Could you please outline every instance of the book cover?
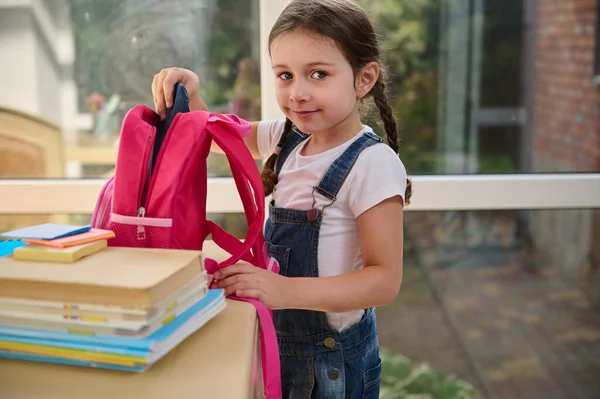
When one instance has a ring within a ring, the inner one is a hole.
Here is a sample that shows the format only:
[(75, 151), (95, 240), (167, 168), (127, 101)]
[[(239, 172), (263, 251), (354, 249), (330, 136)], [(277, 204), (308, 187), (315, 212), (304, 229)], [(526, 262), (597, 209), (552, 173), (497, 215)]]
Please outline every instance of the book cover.
[(196, 326), (194, 322), (198, 322), (203, 314), (208, 313), (213, 309), (225, 304), (224, 289), (209, 289), (207, 295), (189, 308), (171, 322), (163, 326), (148, 337), (137, 339), (118, 337), (82, 335), (48, 330), (23, 328), (0, 325), (0, 341), (5, 341), (71, 348), (112, 353), (131, 353), (138, 357), (141, 350), (146, 351), (156, 350), (159, 344), (167, 341), (177, 330)]
[(115, 320), (131, 320), (149, 322), (159, 315), (176, 307), (200, 290), (206, 293), (207, 285), (207, 275), (205, 271), (194, 278), (173, 294), (151, 308), (147, 309), (137, 308), (133, 308), (122, 306), (99, 305), (83, 303), (69, 303), (24, 299), (4, 297), (0, 297), (0, 312), (20, 312), (53, 315), (59, 315), (67, 317), (77, 316), (80, 317), (100, 317)]
[(93, 228), (91, 230), (78, 234), (60, 238), (51, 240), (29, 239), (23, 239), (24, 242), (32, 244), (57, 248), (65, 248), (101, 240), (108, 240), (116, 236), (115, 235), (114, 231)]
[(45, 363), (57, 364), (82, 367), (97, 368), (120, 371), (136, 372), (138, 373), (143, 372), (146, 368), (146, 366), (139, 365), (135, 367), (116, 365), (106, 363), (85, 361), (52, 357), (53, 356), (34, 355), (18, 352), (0, 350), (0, 358), (10, 359), (14, 360), (33, 361)]
[(63, 248), (57, 248), (31, 244), (17, 248), (13, 252), (14, 259), (19, 260), (24, 260), (46, 262), (69, 263), (73, 263), (87, 256), (90, 256), (107, 247), (107, 240), (98, 240), (90, 243)]
[(14, 250), (27, 244), (23, 242), (20, 240), (12, 240), (10, 241), (0, 241), (0, 258), (9, 255), (13, 254)]
[(184, 315), (180, 316), (178, 321), (162, 328), (154, 334), (151, 338), (144, 340), (125, 338), (117, 341), (136, 343), (140, 341), (145, 341), (149, 344), (143, 347), (103, 345), (97, 342), (93, 343), (87, 343), (71, 341), (58, 341), (16, 336), (0, 336), (0, 358), (31, 360), (62, 364), (70, 364), (89, 367), (112, 368), (118, 368), (127, 371), (136, 371), (141, 372), (159, 360), (227, 307), (222, 290), (211, 290), (210, 295), (197, 303)]
[(14, 230), (1, 234), (0, 237), (14, 239), (28, 239), (51, 240), (87, 232), (91, 229), (91, 226), (81, 226), (65, 225), (50, 223), (43, 224), (32, 226)]
[(182, 298), (175, 306), (156, 315), (151, 319), (147, 321), (112, 319), (105, 316), (73, 316), (53, 314), (31, 313), (5, 310), (0, 307), (0, 325), (28, 328), (58, 331), (81, 334), (139, 338), (146, 337), (164, 325), (168, 324), (207, 294), (207, 286), (206, 284), (186, 298)]
[(204, 272), (203, 252), (199, 251), (166, 249), (108, 247), (94, 255), (81, 259), (75, 264), (53, 263), (17, 260), (11, 255), (0, 258), (0, 291), (4, 297), (73, 303), (82, 303), (108, 305), (147, 309), (151, 308), (181, 289), (185, 284)]

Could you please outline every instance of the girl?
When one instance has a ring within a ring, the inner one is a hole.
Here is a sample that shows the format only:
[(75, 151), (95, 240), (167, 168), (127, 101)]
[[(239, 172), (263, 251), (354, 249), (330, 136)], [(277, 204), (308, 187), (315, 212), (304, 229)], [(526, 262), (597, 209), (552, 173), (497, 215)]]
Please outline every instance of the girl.
[[(273, 194), (265, 235), (270, 255), (278, 260), (281, 270), (279, 275), (245, 264), (234, 265), (216, 272), (214, 278), (227, 294), (256, 298), (272, 309), (280, 347), (283, 396), (294, 398), (378, 398), (381, 366), (374, 307), (388, 303), (398, 295), (402, 276), (403, 236), (403, 205), (408, 202), (411, 192), (405, 169), (398, 157), (396, 124), (386, 97), (377, 36), (365, 12), (350, 0), (294, 0), (284, 10), (270, 33), (269, 46), (278, 104), (286, 117), (286, 121), (263, 121), (252, 124), (252, 134), (243, 140), (256, 158), (267, 158), (262, 174), (266, 195)], [(172, 89), (176, 82), (182, 82), (191, 94), (190, 109), (208, 109), (198, 94), (198, 77), (189, 70), (169, 67), (155, 76), (152, 88), (157, 112), (163, 116), (172, 101)], [(380, 112), (387, 137), (387, 145), (361, 122), (359, 110), (362, 101), (371, 96)]]

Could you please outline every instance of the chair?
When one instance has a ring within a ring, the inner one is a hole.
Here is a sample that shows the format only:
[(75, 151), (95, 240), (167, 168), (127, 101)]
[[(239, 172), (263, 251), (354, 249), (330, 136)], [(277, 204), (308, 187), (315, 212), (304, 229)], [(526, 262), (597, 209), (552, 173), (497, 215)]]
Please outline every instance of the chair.
[[(64, 177), (64, 156), (62, 132), (59, 126), (42, 118), (11, 108), (0, 106), (0, 178), (37, 179)], [(0, 215), (0, 232), (30, 225), (48, 222), (62, 223), (66, 221), (66, 215), (39, 215)]]

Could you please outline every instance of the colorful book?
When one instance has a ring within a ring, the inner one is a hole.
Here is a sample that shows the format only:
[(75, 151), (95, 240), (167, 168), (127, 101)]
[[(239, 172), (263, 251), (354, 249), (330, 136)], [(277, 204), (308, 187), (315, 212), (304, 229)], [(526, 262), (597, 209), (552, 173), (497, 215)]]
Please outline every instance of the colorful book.
[(118, 337), (139, 338), (147, 337), (164, 325), (168, 324), (207, 294), (207, 282), (197, 287), (195, 291), (179, 300), (176, 305), (146, 321), (114, 319), (100, 316), (74, 316), (8, 311), (0, 308), (0, 325), (67, 332), (71, 334), (117, 336)]
[(13, 254), (14, 250), (17, 248), (28, 245), (20, 240), (14, 240), (6, 241), (0, 240), (0, 258), (8, 255)]
[(64, 248), (56, 248), (31, 244), (17, 248), (13, 252), (14, 259), (18, 260), (46, 262), (67, 263), (73, 263), (87, 256), (94, 254), (107, 247), (107, 240), (102, 240), (74, 246)]
[(88, 231), (78, 234), (51, 240), (23, 238), (23, 241), (30, 244), (59, 248), (65, 248), (84, 244), (102, 240), (107, 240), (115, 237), (115, 233), (113, 231), (94, 228)]
[(207, 287), (207, 276), (204, 271), (196, 277), (185, 284), (182, 288), (149, 309), (135, 308), (117, 306), (88, 304), (86, 303), (68, 303), (14, 298), (0, 297), (0, 309), (3, 311), (32, 313), (46, 315), (58, 315), (69, 318), (76, 317), (104, 318), (112, 320), (130, 320), (148, 323), (163, 314), (177, 307), (185, 300), (196, 293), (201, 287)]
[(42, 363), (58, 364), (63, 365), (105, 369), (110, 370), (132, 372), (142, 373), (147, 368), (141, 365), (133, 366), (124, 366), (106, 363), (94, 362), (69, 359), (59, 358), (50, 356), (36, 355), (31, 355), (26, 353), (15, 351), (4, 351), (0, 350), (0, 358), (16, 360), (41, 362)]
[(147, 338), (139, 339), (77, 335), (58, 332), (0, 326), (0, 358), (22, 359), (83, 366), (105, 368), (139, 372), (143, 371), (160, 359), (222, 311), (226, 306), (224, 291), (210, 289), (207, 295), (169, 323), (159, 329)]
[(92, 226), (75, 226), (50, 223), (40, 224), (41, 225), (32, 226), (14, 230), (1, 234), (0, 237), (12, 239), (25, 239), (48, 240), (53, 240), (79, 234), (84, 233), (90, 230)]

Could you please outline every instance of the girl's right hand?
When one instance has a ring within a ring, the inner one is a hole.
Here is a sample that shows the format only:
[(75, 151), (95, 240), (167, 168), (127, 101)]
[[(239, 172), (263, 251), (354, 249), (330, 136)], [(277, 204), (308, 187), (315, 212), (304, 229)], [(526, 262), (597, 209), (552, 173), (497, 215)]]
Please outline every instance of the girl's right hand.
[(193, 71), (181, 68), (174, 67), (170, 68), (162, 69), (159, 73), (155, 75), (152, 84), (152, 91), (155, 108), (156, 113), (160, 115), (163, 120), (165, 117), (167, 108), (173, 107), (173, 93), (175, 84), (181, 82), (185, 87), (190, 97), (190, 110), (208, 110), (204, 102), (199, 95), (199, 78)]

